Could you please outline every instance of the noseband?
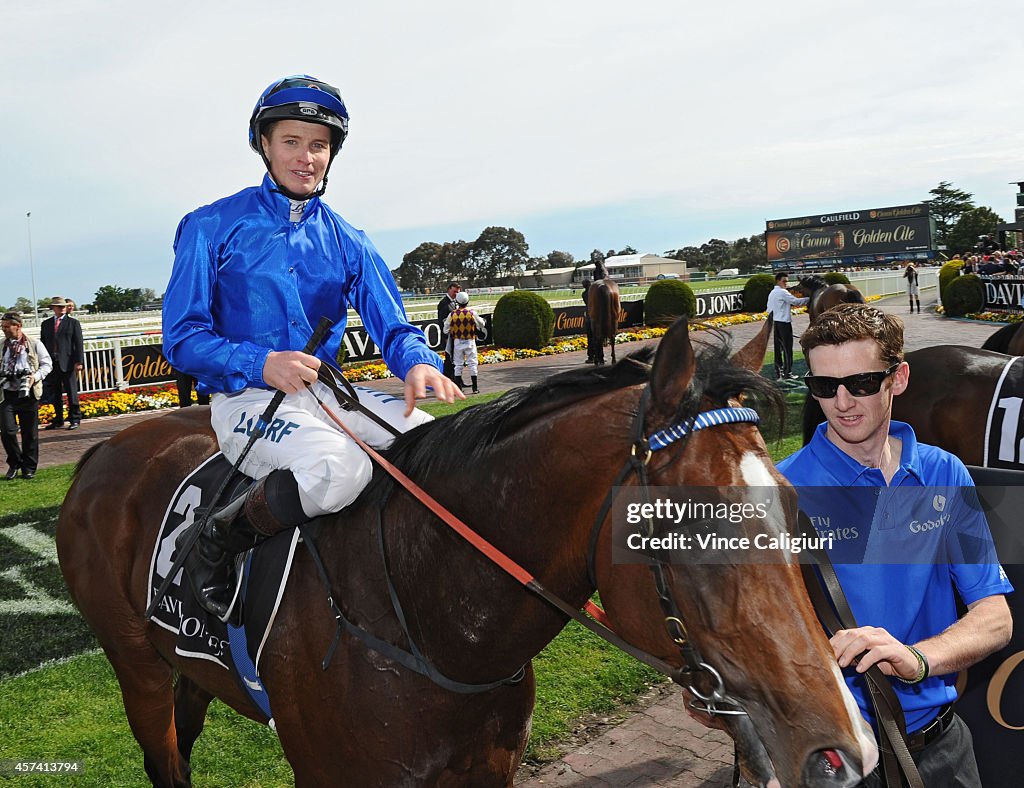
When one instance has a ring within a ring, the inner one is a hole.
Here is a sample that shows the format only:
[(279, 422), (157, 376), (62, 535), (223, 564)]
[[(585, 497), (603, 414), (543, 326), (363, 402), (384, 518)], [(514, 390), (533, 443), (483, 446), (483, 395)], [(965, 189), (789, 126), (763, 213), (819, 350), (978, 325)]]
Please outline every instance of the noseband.
[[(614, 490), (632, 475), (636, 475), (644, 503), (650, 503), (648, 465), (654, 452), (681, 441), (680, 455), (692, 433), (720, 425), (739, 423), (759, 424), (759, 414), (752, 408), (731, 406), (702, 412), (682, 422), (659, 431), (648, 437), (643, 434), (652, 391), (648, 383), (641, 396), (634, 424), (631, 453), (613, 484), (600, 510), (591, 532), (587, 561), (590, 581), (596, 589), (595, 555), (597, 543), (613, 501)], [(668, 633), (683, 658), (684, 666), (673, 678), (687, 681), (687, 690), (698, 700), (690, 703), (692, 708), (709, 715), (747, 715), (737, 701), (727, 693), (720, 673), (702, 658), (695, 645), (690, 641), (686, 627), (672, 593), (666, 562), (654, 557), (651, 569)], [(693, 685), (699, 673), (707, 674), (713, 688), (705, 694)], [(654, 536), (653, 520), (648, 516), (641, 526), (643, 536)]]

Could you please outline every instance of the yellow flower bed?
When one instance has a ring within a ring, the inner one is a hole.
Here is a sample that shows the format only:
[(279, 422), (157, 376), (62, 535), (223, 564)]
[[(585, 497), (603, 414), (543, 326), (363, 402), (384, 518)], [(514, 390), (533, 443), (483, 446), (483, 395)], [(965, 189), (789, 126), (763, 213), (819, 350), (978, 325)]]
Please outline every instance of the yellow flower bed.
[[(79, 402), (83, 418), (87, 418), (177, 407), (179, 402), (176, 386), (172, 383), (161, 386), (150, 386), (127, 390), (85, 394), (81, 395)], [(40, 424), (48, 424), (54, 419), (55, 411), (53, 405), (46, 404), (39, 407)]]

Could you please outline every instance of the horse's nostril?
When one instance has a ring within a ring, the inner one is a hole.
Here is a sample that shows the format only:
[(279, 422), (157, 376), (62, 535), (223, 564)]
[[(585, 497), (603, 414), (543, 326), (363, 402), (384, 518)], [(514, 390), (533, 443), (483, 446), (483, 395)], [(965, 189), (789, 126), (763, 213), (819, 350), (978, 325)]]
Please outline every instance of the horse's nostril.
[(855, 762), (843, 751), (835, 749), (824, 749), (812, 753), (805, 767), (802, 785), (814, 788), (847, 788), (860, 782), (861, 776), (858, 769), (854, 767)]
[(832, 768), (836, 770), (841, 769), (843, 762), (838, 753), (834, 750), (825, 750), (822, 754), (825, 759)]

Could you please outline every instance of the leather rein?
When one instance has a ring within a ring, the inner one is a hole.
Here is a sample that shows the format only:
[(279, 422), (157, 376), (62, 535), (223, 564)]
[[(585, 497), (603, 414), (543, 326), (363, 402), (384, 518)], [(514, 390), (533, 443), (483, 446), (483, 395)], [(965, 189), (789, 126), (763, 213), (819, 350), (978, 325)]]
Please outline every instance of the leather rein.
[[(690, 642), (680, 613), (673, 598), (664, 563), (660, 562), (651, 567), (670, 636), (682, 655), (684, 666), (680, 668), (629, 643), (614, 632), (604, 611), (590, 600), (582, 607), (592, 618), (544, 587), (538, 579), (455, 516), (411, 479), (351, 431), (310, 388), (311, 392), (329, 418), (409, 493), (492, 562), (527, 589), (604, 640), (677, 683), (683, 684), (703, 705), (694, 707), (708, 714), (745, 715), (738, 703), (726, 693), (720, 674), (701, 658), (695, 646)], [(649, 383), (644, 389), (634, 423), (634, 440), (631, 454), (610, 490), (592, 530), (588, 555), (588, 571), (593, 582), (594, 550), (610, 507), (614, 488), (635, 472), (646, 495), (648, 491), (647, 465), (653, 453), (706, 428), (729, 423), (760, 423), (758, 413), (751, 408), (729, 407), (703, 412), (648, 437), (644, 436), (644, 424), (651, 395)], [(458, 685), (457, 691), (484, 691), (505, 683), (514, 683), (522, 677), (522, 668), (512, 677), (483, 685), (467, 685), (442, 677), (413, 646), (413, 655), (424, 668), (417, 670), (441, 685)], [(332, 390), (344, 408), (370, 414), (358, 401), (354, 391), (342, 393), (334, 373), (320, 375), (320, 380)], [(706, 673), (712, 680), (712, 690), (704, 694), (693, 686), (693, 678), (700, 673)], [(340, 617), (340, 612), (331, 598), (330, 603), (338, 621), (338, 636), (343, 627), (362, 638)], [(314, 556), (325, 580), (318, 556)], [(392, 600), (397, 597), (391, 589)]]

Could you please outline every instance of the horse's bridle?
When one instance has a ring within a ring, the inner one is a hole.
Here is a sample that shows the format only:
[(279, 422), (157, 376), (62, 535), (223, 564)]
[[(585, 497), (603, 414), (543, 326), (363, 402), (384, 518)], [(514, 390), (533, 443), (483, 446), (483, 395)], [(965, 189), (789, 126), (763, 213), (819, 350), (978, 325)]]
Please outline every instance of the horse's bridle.
[[(589, 579), (596, 589), (595, 556), (599, 537), (608, 518), (615, 490), (632, 475), (636, 476), (644, 503), (650, 503), (648, 465), (654, 453), (679, 441), (683, 442), (682, 452), (690, 435), (698, 431), (719, 425), (737, 423), (759, 424), (760, 417), (753, 408), (731, 406), (702, 412), (682, 422), (659, 431), (649, 437), (645, 436), (646, 416), (651, 397), (651, 387), (648, 383), (641, 396), (634, 424), (631, 453), (609, 491), (591, 530), (587, 560)], [(672, 593), (666, 563), (654, 557), (650, 565), (668, 633), (683, 658), (684, 666), (672, 679), (687, 682), (686, 688), (697, 700), (690, 703), (692, 708), (709, 715), (747, 715), (740, 704), (727, 693), (720, 673), (703, 659), (690, 638)], [(702, 693), (694, 684), (696, 676), (705, 673), (711, 680), (712, 690)], [(654, 537), (654, 526), (651, 517), (642, 520), (642, 536)]]

